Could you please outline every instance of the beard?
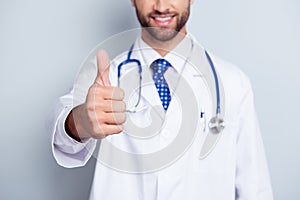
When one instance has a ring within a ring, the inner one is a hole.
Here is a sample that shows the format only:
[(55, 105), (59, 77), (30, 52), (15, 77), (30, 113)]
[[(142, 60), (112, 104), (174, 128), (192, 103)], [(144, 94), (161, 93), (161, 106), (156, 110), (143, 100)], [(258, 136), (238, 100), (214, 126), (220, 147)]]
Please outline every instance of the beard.
[(176, 15), (175, 17), (179, 16), (179, 17), (174, 28), (160, 27), (155, 27), (150, 25), (150, 20), (147, 20), (147, 18), (151, 18), (151, 15), (156, 14), (162, 14), (155, 12), (151, 13), (146, 17), (139, 12), (137, 8), (136, 10), (136, 14), (141, 26), (146, 29), (147, 32), (154, 38), (159, 41), (168, 41), (174, 38), (180, 31), (185, 25), (189, 17), (190, 13), (190, 6), (188, 6), (181, 15)]

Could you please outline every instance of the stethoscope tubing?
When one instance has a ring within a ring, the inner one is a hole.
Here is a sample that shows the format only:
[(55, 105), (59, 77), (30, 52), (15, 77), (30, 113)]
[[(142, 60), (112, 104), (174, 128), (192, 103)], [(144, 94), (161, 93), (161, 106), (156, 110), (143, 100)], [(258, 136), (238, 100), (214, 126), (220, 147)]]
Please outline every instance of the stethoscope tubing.
[(219, 81), (217, 73), (215, 68), (214, 63), (213, 63), (211, 58), (207, 51), (205, 49), (205, 54), (210, 65), (214, 78), (216, 90), (216, 101), (217, 99), (216, 105), (217, 103), (216, 111), (216, 115), (220, 115), (221, 111), (220, 100), (220, 92)]
[[(136, 63), (138, 67), (139, 75), (140, 73), (139, 88), (139, 95), (141, 94), (141, 90), (142, 74), (142, 67), (141, 62), (137, 59), (132, 59), (131, 56), (133, 51), (134, 45), (135, 44), (132, 44), (129, 50), (128, 55), (126, 60), (122, 62), (118, 65), (118, 70), (117, 74), (118, 78), (118, 86), (120, 86), (120, 80), (122, 67), (130, 63)], [(220, 92), (219, 81), (217, 73), (213, 62), (210, 56), (206, 50), (205, 49), (205, 54), (211, 68), (215, 83), (216, 93), (216, 114), (217, 116), (220, 115), (221, 111), (220, 100)], [(139, 98), (137, 103), (136, 106), (139, 104), (140, 98)]]
[[(225, 123), (221, 115), (221, 109), (220, 88), (219, 81), (217, 72), (214, 64), (208, 52), (205, 49), (205, 54), (211, 69), (213, 76), (215, 85), (216, 99), (216, 115), (210, 119), (208, 125), (209, 129), (212, 134), (208, 134), (205, 140), (204, 144), (200, 153), (200, 159), (204, 159), (212, 150), (215, 146), (220, 137), (221, 133), (225, 126)], [(118, 87), (120, 86), (120, 82), (121, 72), (123, 66), (131, 63), (136, 63), (138, 67), (139, 77), (139, 97), (135, 106), (135, 108), (137, 108), (139, 104), (141, 98), (142, 78), (142, 67), (141, 62), (137, 59), (132, 59), (131, 56), (133, 51), (134, 45), (135, 44), (132, 44), (129, 50), (128, 55), (126, 60), (122, 62), (118, 65)], [(136, 110), (130, 111), (132, 110), (128, 110), (128, 112), (132, 113), (136, 113)]]

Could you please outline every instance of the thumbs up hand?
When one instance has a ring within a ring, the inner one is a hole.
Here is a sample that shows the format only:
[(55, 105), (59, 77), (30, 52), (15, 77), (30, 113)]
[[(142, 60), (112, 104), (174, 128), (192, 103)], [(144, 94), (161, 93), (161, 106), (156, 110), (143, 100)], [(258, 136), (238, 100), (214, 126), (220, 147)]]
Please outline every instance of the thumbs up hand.
[(80, 105), (73, 109), (67, 118), (65, 125), (66, 130), (69, 135), (80, 142), (83, 139), (91, 137), (97, 139), (101, 139), (109, 135), (116, 134), (122, 132), (122, 125), (126, 120), (126, 105), (123, 100), (124, 96), (124, 91), (120, 88), (112, 87), (109, 80), (109, 76), (110, 60), (108, 55), (106, 51), (100, 50), (97, 54), (97, 64), (98, 70), (96, 78), (93, 85), (89, 88), (85, 103)]
[(98, 66), (97, 76), (95, 80), (95, 83), (97, 83), (100, 85), (106, 86), (110, 86), (109, 76), (110, 60), (108, 55), (106, 51), (102, 50), (99, 50), (97, 54), (97, 68)]

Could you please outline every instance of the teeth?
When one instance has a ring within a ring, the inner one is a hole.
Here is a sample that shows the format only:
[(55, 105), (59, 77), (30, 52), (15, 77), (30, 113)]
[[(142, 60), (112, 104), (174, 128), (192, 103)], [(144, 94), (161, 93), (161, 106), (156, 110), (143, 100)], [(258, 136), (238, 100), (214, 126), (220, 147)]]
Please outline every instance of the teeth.
[(171, 17), (163, 17), (165, 18), (159, 17), (155, 17), (155, 21), (156, 20), (163, 22), (167, 21), (171, 19)]

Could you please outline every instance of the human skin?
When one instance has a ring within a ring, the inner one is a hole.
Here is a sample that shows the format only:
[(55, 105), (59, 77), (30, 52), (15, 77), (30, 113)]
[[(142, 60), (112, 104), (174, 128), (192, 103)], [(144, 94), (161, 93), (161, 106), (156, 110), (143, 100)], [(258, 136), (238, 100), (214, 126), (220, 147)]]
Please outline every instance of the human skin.
[[(89, 89), (84, 103), (72, 109), (66, 120), (65, 127), (67, 133), (73, 138), (78, 141), (90, 138), (101, 139), (111, 135), (117, 134), (122, 132), (122, 125), (126, 120), (126, 105), (123, 100), (124, 96), (124, 92), (121, 88), (113, 87), (111, 85), (108, 77), (110, 65), (110, 60), (106, 51), (100, 50), (97, 54), (97, 63), (98, 71), (96, 79)], [(131, 0), (132, 5), (135, 8), (137, 17), (141, 25), (142, 31), (142, 39), (163, 57), (170, 51), (183, 39), (186, 34), (186, 23), (189, 17), (190, 9), (190, 5), (194, 2), (191, 0)]]

